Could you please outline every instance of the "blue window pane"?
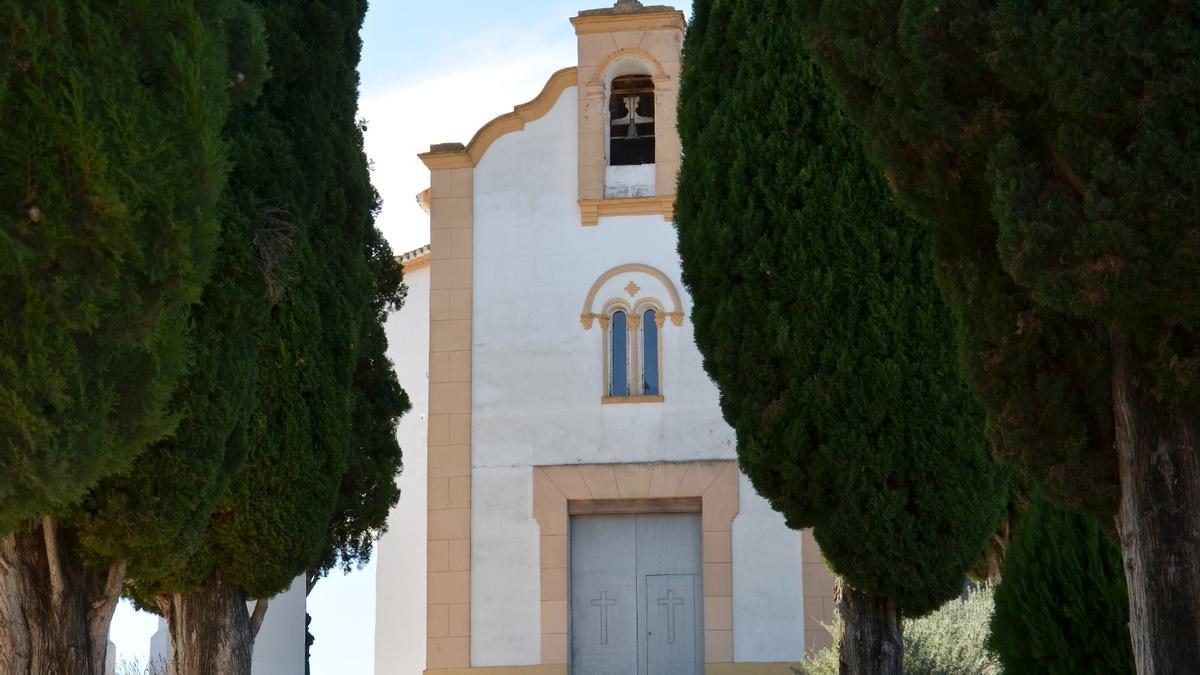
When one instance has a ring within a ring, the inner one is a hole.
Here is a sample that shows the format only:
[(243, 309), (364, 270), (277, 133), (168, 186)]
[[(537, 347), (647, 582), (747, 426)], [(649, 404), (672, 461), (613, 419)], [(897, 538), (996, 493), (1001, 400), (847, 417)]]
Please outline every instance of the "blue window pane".
[(612, 356), (611, 371), (612, 377), (610, 395), (615, 396), (629, 396), (628, 373), (628, 355), (627, 318), (625, 312), (619, 311), (612, 314), (611, 333)]
[(643, 333), (642, 357), (643, 361), (643, 394), (648, 395), (659, 395), (659, 372), (658, 361), (659, 357), (658, 342), (658, 326), (656, 320), (656, 310), (648, 309), (644, 312), (642, 321)]

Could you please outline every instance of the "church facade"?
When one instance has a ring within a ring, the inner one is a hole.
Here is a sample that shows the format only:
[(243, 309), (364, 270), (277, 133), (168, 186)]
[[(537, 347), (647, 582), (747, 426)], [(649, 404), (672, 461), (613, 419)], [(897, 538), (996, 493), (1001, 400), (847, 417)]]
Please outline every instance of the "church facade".
[(689, 320), (691, 301), (681, 283), (672, 213), (680, 150), (675, 121), (684, 16), (674, 9), (622, 0), (610, 9), (584, 11), (570, 20), (578, 37), (578, 63), (552, 74), (539, 96), (485, 125), (468, 144), (440, 144), (420, 156), (431, 172), (431, 187), (420, 198), (430, 214), (431, 245), (403, 257), (410, 290), (407, 307), (388, 324), (398, 372), (415, 405), (399, 429), (406, 457), (401, 500), (377, 556), (376, 673), (602, 675), (673, 673), (786, 674), (807, 650), (829, 644), (821, 622), (832, 618), (832, 578), (809, 534), (789, 530), (737, 469), (734, 434), (720, 415), (717, 389), (703, 371)]

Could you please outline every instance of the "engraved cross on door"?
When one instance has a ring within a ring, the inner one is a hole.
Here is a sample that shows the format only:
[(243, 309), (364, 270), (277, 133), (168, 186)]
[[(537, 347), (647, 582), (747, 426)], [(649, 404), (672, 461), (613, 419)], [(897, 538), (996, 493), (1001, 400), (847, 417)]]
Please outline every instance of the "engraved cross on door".
[(696, 667), (696, 636), (694, 575), (690, 574), (674, 575), (646, 575), (646, 645), (647, 673), (670, 675), (691, 675), (700, 671)]
[(703, 670), (703, 645), (700, 517), (695, 514), (655, 514), (619, 516), (575, 516), (571, 522), (571, 575), (570, 616), (571, 672), (575, 675), (699, 675)]

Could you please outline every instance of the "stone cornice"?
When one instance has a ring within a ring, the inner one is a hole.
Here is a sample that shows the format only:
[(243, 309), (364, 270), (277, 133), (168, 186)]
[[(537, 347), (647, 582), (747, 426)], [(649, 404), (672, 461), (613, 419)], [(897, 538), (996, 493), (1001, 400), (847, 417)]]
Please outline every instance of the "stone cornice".
[(686, 26), (686, 20), (682, 11), (671, 8), (655, 8), (645, 11), (626, 13), (582, 14), (570, 19), (577, 35), (614, 32), (643, 32), (659, 29), (676, 29), (682, 32)]
[(594, 226), (598, 224), (601, 217), (610, 216), (635, 215), (659, 215), (665, 220), (672, 220), (674, 216), (674, 195), (641, 197), (597, 199), (578, 199), (581, 215), (581, 224), (585, 226)]

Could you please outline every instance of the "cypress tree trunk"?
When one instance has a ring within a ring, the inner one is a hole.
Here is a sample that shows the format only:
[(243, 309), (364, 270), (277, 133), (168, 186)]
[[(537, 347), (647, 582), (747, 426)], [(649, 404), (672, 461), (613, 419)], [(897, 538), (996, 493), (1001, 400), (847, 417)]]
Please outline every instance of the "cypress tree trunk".
[(1121, 491), (1117, 520), (1129, 600), (1131, 638), (1137, 671), (1140, 675), (1200, 672), (1200, 456), (1200, 419), (1162, 404), (1148, 390), (1149, 380), (1125, 338), (1114, 330), (1109, 337), (1113, 360), (1112, 383), (1116, 448), (1120, 465)]
[(254, 641), (265, 614), (268, 601), (260, 599), (256, 604), (253, 616), (247, 611), (247, 596), (240, 587), (213, 576), (197, 592), (165, 594), (158, 597), (158, 603), (167, 621), (172, 651), (172, 675), (250, 675)]
[(839, 675), (902, 675), (903, 637), (900, 609), (893, 599), (873, 598), (857, 590), (838, 578), (835, 593), (842, 622), (839, 649)]
[(114, 566), (101, 573), (77, 560), (73, 533), (67, 530), (60, 531), (52, 519), (45, 518), (41, 527), (15, 532), (0, 542), (0, 673), (7, 675), (42, 675), (48, 673), (78, 673), (82, 675), (104, 675), (109, 629), (124, 579), (125, 565)]

